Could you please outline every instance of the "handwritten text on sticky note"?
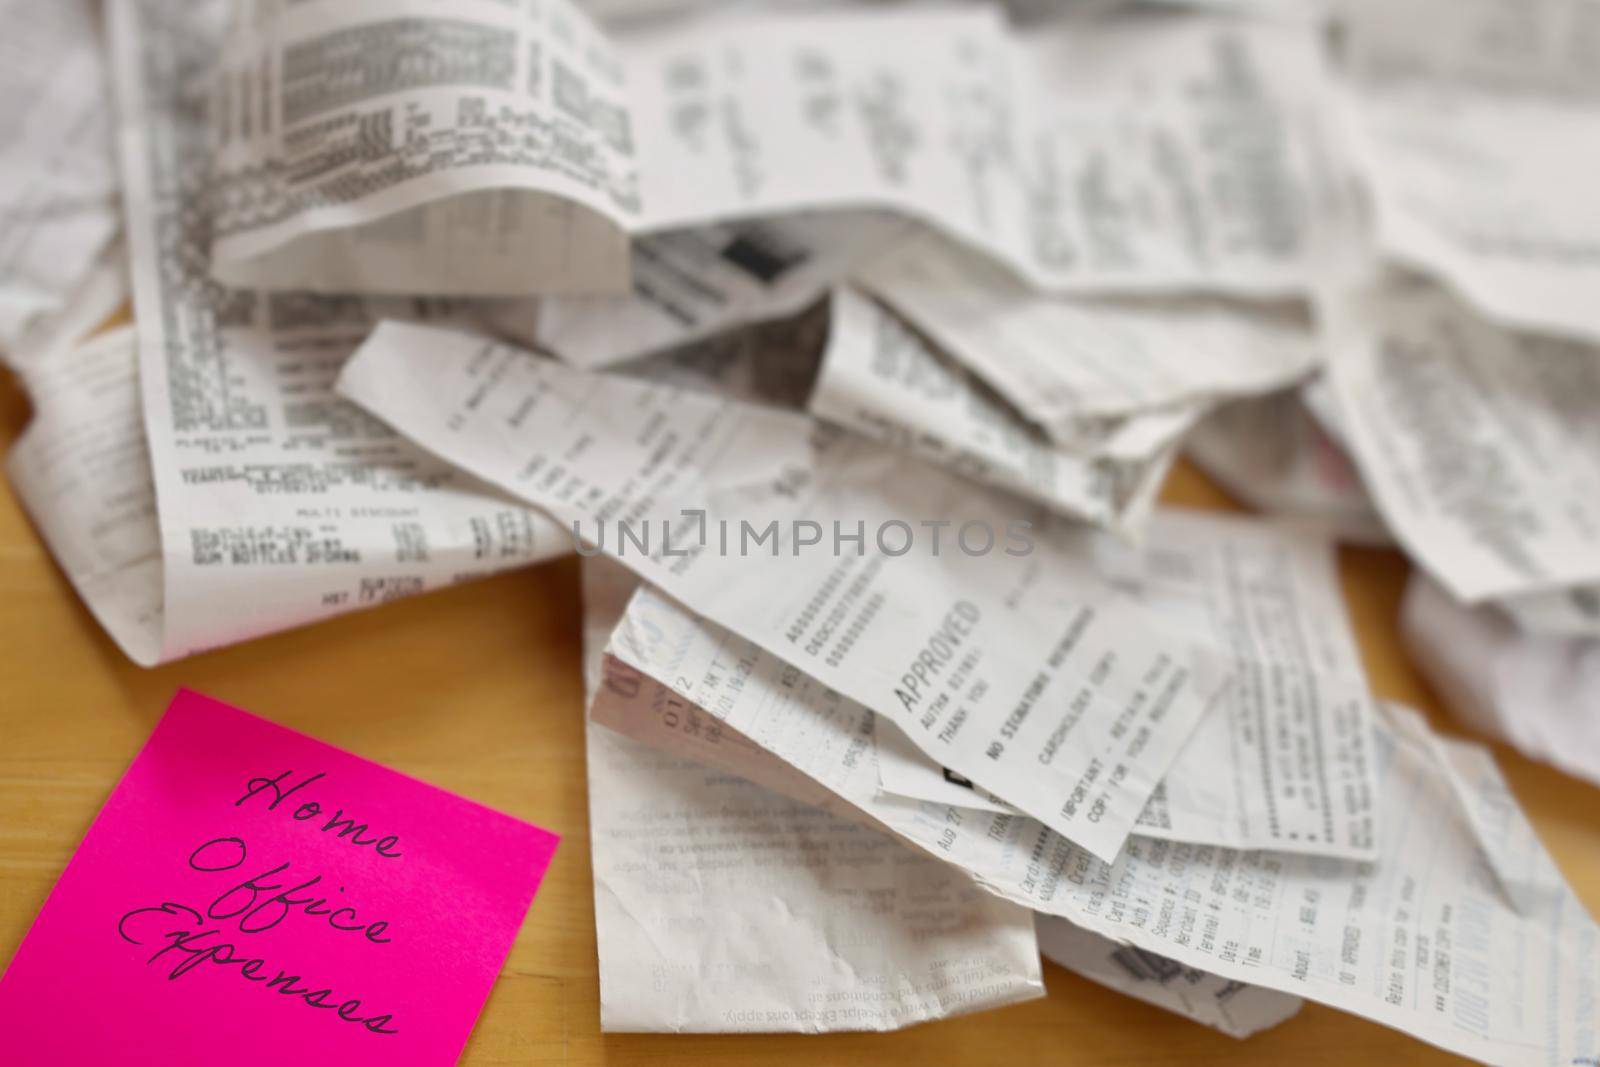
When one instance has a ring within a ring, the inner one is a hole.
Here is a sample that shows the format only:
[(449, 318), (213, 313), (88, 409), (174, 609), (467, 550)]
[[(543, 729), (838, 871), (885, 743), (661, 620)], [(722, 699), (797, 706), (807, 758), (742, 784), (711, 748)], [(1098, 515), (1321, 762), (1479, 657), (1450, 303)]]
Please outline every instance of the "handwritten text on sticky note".
[[(16, 1062), (186, 1062), (158, 1035), (181, 1032), (198, 1062), (226, 1047), (229, 1062), (281, 1061), (292, 1053), (338, 1063), (448, 1063), (458, 1056), (554, 851), (554, 835), (207, 698), (182, 692), (95, 821), (0, 983), (0, 1045), (23, 1054)], [(86, 960), (103, 1009), (95, 1028), (81, 1025)]]

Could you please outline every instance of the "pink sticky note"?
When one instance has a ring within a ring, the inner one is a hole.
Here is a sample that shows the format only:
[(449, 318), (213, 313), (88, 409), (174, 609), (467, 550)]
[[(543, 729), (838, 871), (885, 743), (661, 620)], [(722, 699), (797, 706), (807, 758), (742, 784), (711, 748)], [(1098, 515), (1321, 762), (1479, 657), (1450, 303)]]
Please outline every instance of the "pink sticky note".
[(198, 694), (181, 691), (87, 833), (0, 982), (0, 1064), (441, 1064), (457, 1060), (557, 846), (555, 835)]

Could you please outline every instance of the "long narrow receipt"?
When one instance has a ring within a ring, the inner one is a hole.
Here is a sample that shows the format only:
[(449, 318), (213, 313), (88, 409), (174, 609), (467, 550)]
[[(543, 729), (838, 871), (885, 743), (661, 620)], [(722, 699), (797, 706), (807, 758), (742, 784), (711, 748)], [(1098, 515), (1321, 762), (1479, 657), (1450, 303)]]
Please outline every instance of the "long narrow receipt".
[(1390, 707), (1377, 730), (1382, 836), (1379, 858), (1371, 864), (1136, 841), (1116, 866), (1108, 868), (1080, 856), (1063, 858), (1060, 909), (1085, 927), (1222, 975), (1293, 992), (1378, 1021), (1458, 1053), (1501, 1064), (1579, 1063), (1597, 1053), (1596, 1009), (1600, 992), (1600, 930), (1562, 879), (1485, 750), (1435, 737), (1415, 712)]
[(795, 415), (576, 370), (498, 344), (422, 327), (385, 322), (344, 369), (340, 390), (424, 447), (554, 514), (677, 598), (897, 722), (939, 762), (990, 788), (1103, 856), (1114, 857), (1143, 804), (1221, 683), (1189, 646), (1094, 582), (1085, 558), (1053, 527), (1030, 532), (1013, 498), (992, 494), (923, 464)]
[[(738, 639), (707, 624), (695, 625), (686, 614), (646, 588), (633, 597), (607, 648), (604, 684), (596, 690), (591, 707), (592, 718), (653, 747), (754, 781), (784, 795), (894, 834), (908, 845), (955, 862), (954, 866), (980, 878), (984, 871), (967, 867), (957, 842), (965, 824), (961, 806), (929, 805), (925, 810), (943, 813), (936, 831), (906, 818), (904, 806), (875, 792), (874, 762), (881, 762), (895, 727)], [(1279, 1022), (1299, 1007), (1299, 999), (1211, 976), (1040, 916), (1041, 949), (1048, 935), (1053, 960), (1105, 984), (1236, 1035)], [(654, 679), (671, 678), (674, 689)]]
[(1417, 284), (1357, 291), (1329, 305), (1330, 375), (1361, 472), (1386, 520), (1413, 557), (1458, 597), (1468, 602), (1600, 580), (1600, 423), (1592, 417), (1600, 400), (1600, 350), (1572, 342), (1510, 332), (1481, 320), (1440, 290)]
[[(236, 35), (224, 58), (213, 181), (221, 202), (214, 248), (218, 277), (235, 284), (482, 294), (626, 288), (625, 236), (808, 210), (887, 209), (937, 225), (1044, 286), (1075, 289), (1205, 287), (1258, 294), (1303, 290), (1314, 258), (1303, 211), (1313, 180), (1296, 116), (1319, 69), (1316, 36), (1306, 27), (1192, 19), (1162, 44), (1175, 85), (1152, 99), (1129, 94), (1061, 103), (1049, 72), (1059, 61), (1012, 38), (993, 11), (833, 12), (689, 20), (612, 42), (564, 1), (527, 8), (474, 0), (445, 15), (419, 0), (384, 5), (368, 2), (282, 6)], [(427, 256), (392, 256), (394, 249), (427, 249)]]
[(545, 299), (538, 328), (538, 345), (584, 367), (614, 362), (743, 316), (766, 314), (883, 240), (885, 225), (854, 210), (865, 204), (931, 225), (1048, 288), (1217, 289), (1255, 294), (1299, 288), (1312, 262), (1308, 183), (1315, 172), (1298, 146), (1305, 132), (1291, 114), (1318, 79), (1318, 49), (1312, 33), (1222, 17), (1076, 19), (1018, 37), (1006, 34), (988, 12), (897, 11), (888, 17), (857, 12), (724, 20), (622, 42), (637, 100), (643, 209), (650, 226), (672, 228), (635, 244), (634, 292), (627, 297)]
[(630, 40), (622, 50), (634, 91), (643, 227), (679, 228), (725, 218), (819, 208), (877, 206), (907, 214), (999, 259), (1041, 287), (1064, 289), (1222, 288), (1256, 294), (1292, 292), (1306, 283), (1313, 248), (1299, 206), (1308, 201), (1309, 163), (1294, 114), (1320, 69), (1316, 38), (1308, 28), (1199, 19), (1183, 21), (1160, 42), (1166, 66), (1183, 68), (1162, 93), (1145, 99), (1114, 83), (1104, 96), (1056, 91), (1057, 55), (1011, 38), (992, 10), (935, 10), (916, 13), (828, 13), (693, 23)]
[[(443, 465), (331, 392), (339, 364), (369, 327), (376, 310), (361, 299), (221, 289), (208, 276), (204, 255), (209, 224), (204, 194), (205, 106), (213, 85), (207, 75), (227, 6), (219, 3), (175, 9), (159, 2), (111, 4), (110, 14), (145, 418), (161, 523), (165, 617), (161, 659), (173, 658), (565, 552), (567, 544), (549, 520)], [(395, 303), (386, 314), (428, 312), (430, 308)]]
[(216, 277), (229, 284), (340, 291), (515, 296), (537, 291), (621, 291), (627, 279), (627, 221), (638, 212), (631, 123), (620, 64), (604, 34), (567, 0), (511, 5), (470, 0), (442, 9), (431, 2), (354, 0), (335, 4), (274, 4), (265, 18), (243, 19), (224, 50), (213, 116), (212, 196), (218, 206), (211, 235)]
[(99, 6), (90, 0), (62, 0), (46, 4), (9, 0), (0, 4), (0, 22), (7, 30), (0, 42), (0, 97), (8, 102), (0, 121), (0, 185), (6, 192), (0, 203), (0, 362), (16, 358), (19, 349), (35, 348), (38, 331), (65, 303), (117, 228), (116, 169), (105, 64), (100, 45)]
[(982, 259), (927, 234), (901, 242), (857, 271), (855, 280), (918, 326), (934, 342), (969, 366), (1034, 422), (1062, 438), (1081, 420), (1276, 390), (1312, 373), (1318, 357), (1305, 320), (1288, 311), (1189, 300), (1081, 302), (1041, 295)]
[[(1115, 864), (1103, 864), (1030, 818), (894, 799), (858, 784), (870, 776), (871, 722), (850, 723), (833, 714), (810, 717), (814, 769), (824, 773), (832, 790), (905, 839), (967, 870), (991, 891), (1109, 938), (1215, 975), (1314, 999), (1396, 1028), (1447, 1049), (1499, 1064), (1558, 1065), (1595, 1057), (1600, 997), (1600, 932), (1542, 849), (1487, 753), (1476, 747), (1437, 739), (1413, 711), (1386, 705), (1375, 726), (1379, 821), (1385, 827), (1375, 862), (1173, 843), (1134, 836)], [(691, 713), (711, 713), (676, 694), (687, 679), (652, 688), (626, 668), (604, 688), (594, 715), (628, 726), (630, 733), (726, 768), (750, 765), (749, 753), (732, 751), (729, 737), (685, 729)]]
[(930, 346), (893, 316), (852, 289), (843, 288), (833, 296), (831, 328), (825, 360), (808, 408), (819, 417), (916, 455), (956, 473), (1018, 493), (1062, 513), (1121, 530), (1137, 529), (1148, 514), (1176, 449), (1155, 433), (1148, 454), (1123, 457), (1115, 454), (1115, 437), (1070, 450), (1050, 441), (962, 367)]
[(1166, 509), (1158, 513), (1132, 573), (1147, 607), (1227, 649), (1233, 676), (1217, 711), (1203, 719), (1139, 820), (1138, 833), (1180, 841), (1371, 859), (1377, 855), (1376, 786), (1372, 757), (1373, 704), (1338, 587), (1331, 543), (1315, 532), (1300, 527)]
[(163, 625), (161, 556), (155, 498), (141, 412), (134, 329), (125, 326), (77, 346), (54, 350), (48, 358), (27, 364), (20, 370), (35, 416), (6, 458), (6, 470), (33, 522), (90, 611), (129, 657), (145, 667), (159, 658)]
[[(1101, 551), (1105, 566), (1130, 584), (1148, 611), (1191, 631), (1196, 640), (1225, 651), (1232, 675), (1213, 712), (1204, 717), (1150, 799), (1134, 830), (1141, 835), (1183, 842), (1372, 859), (1377, 854), (1372, 737), (1373, 704), (1337, 585), (1331, 543), (1311, 528), (1171, 509), (1158, 511), (1139, 546), (1106, 544)], [(940, 768), (923, 758), (918, 786), (905, 788), (917, 766), (909, 759), (881, 761), (886, 790), (955, 804)]]
[[(698, 764), (647, 747), (591, 722), (588, 730), (588, 765), (602, 1028), (609, 1031), (781, 1031), (886, 1030), (929, 1019), (1031, 999), (1044, 993), (1030, 912), (983, 892), (955, 869), (915, 853), (874, 831)], [(600, 685), (599, 653), (636, 580), (606, 559), (589, 559), (583, 567), (586, 680), (591, 693)]]

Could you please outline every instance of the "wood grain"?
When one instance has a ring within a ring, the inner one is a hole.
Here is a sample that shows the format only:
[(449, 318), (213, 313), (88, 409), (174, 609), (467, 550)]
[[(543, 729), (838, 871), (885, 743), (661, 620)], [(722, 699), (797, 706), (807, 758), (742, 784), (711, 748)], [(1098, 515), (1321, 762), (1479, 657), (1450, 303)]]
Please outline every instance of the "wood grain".
[[(1454, 1058), (1368, 1022), (1311, 1004), (1286, 1026), (1240, 1043), (1047, 966), (1047, 999), (888, 1035), (752, 1036), (601, 1035), (599, 1031), (579, 673), (579, 599), (575, 561), (560, 561), (230, 648), (154, 670), (138, 669), (122, 656), (79, 602), (7, 488), (0, 489), (0, 966), (7, 962), (89, 824), (178, 686), (189, 686), (453, 791), (555, 830), (565, 839), (463, 1057), (467, 1064), (806, 1064), (867, 1061), (885, 1064), (1230, 1064), (1442, 1063)], [(1410, 666), (1396, 638), (1396, 608), (1409, 567), (1394, 551), (1345, 550), (1341, 578), (1376, 692), (1424, 710), (1437, 727), (1458, 733)], [(1600, 910), (1600, 798), (1594, 789), (1503, 750), (1496, 751), (1516, 794), (1592, 913)], [(1163, 499), (1188, 506), (1231, 509), (1234, 504), (1190, 467), (1178, 465)], [(28, 405), (12, 380), (0, 373), (0, 446), (8, 447), (27, 423)]]

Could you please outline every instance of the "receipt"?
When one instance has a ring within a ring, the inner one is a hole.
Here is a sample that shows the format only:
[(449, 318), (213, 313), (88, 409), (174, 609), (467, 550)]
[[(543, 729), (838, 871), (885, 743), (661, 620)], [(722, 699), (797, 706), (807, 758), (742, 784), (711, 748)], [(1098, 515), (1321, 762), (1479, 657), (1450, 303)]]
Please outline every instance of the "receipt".
[[(1113, 563), (1142, 580), (1140, 593), (1150, 611), (1193, 629), (1196, 638), (1223, 648), (1231, 658), (1232, 680), (1174, 762), (1134, 828), (1136, 833), (1180, 841), (1369, 859), (1376, 855), (1370, 699), (1333, 575), (1331, 548), (1324, 539), (1295, 528), (1194, 513), (1161, 511), (1136, 562)], [(975, 783), (965, 783), (907, 744), (897, 727), (870, 723), (870, 713), (748, 642), (644, 590), (636, 596), (613, 640), (612, 655), (623, 667), (669, 684), (682, 703), (706, 707), (723, 723), (871, 814), (878, 801), (872, 791), (1013, 816), (1019, 814)], [(834, 760), (868, 769), (841, 780)], [(594, 714), (624, 732), (635, 733), (623, 719), (613, 723), (599, 704)]]
[[(420, 0), (385, 5), (355, 1), (339, 5), (263, 4), (246, 12), (229, 38), (214, 117), (215, 275), (227, 284), (336, 290), (496, 295), (627, 291), (627, 239), (819, 211), (886, 211), (935, 226), (1046, 288), (1071, 290), (1205, 288), (1258, 295), (1302, 293), (1314, 267), (1314, 151), (1303, 118), (1321, 76), (1319, 40), (1310, 24), (1194, 16), (1104, 38), (1124, 61), (1082, 84), (1060, 74), (1064, 60), (1091, 53), (1096, 23), (1015, 38), (993, 9), (750, 12), (636, 25), (614, 41), (563, 0), (526, 8), (475, 0), (446, 15)], [(680, 247), (651, 247), (626, 300), (553, 305), (547, 341), (587, 366), (635, 355), (672, 325), (757, 314), (767, 300), (704, 251), (725, 241), (715, 234)], [(791, 308), (808, 300), (831, 255), (783, 284)]]
[(903, 241), (856, 272), (855, 280), (917, 326), (928, 338), (972, 369), (1031, 420), (1065, 441), (1084, 418), (1112, 416), (1282, 388), (1313, 372), (1318, 355), (1305, 319), (1291, 310), (1242, 307), (1198, 300), (1075, 301), (1038, 294), (986, 261), (930, 236)]
[(1516, 4), (1430, 0), (1424, 3), (1354, 5), (1348, 20), (1354, 77), (1347, 104), (1351, 143), (1371, 191), (1382, 250), (1445, 280), (1482, 312), (1510, 326), (1600, 340), (1600, 315), (1591, 296), (1600, 282), (1600, 217), (1587, 176), (1595, 169), (1600, 141), (1600, 81), (1595, 44), (1596, 8), (1590, 0), (1534, 0)]
[[(575, 292), (614, 280), (620, 238), (814, 210), (881, 209), (932, 223), (1050, 288), (1216, 287), (1258, 293), (1303, 289), (1312, 258), (1305, 210), (1310, 163), (1296, 116), (1320, 73), (1316, 36), (1305, 26), (1197, 18), (1172, 21), (1151, 50), (1125, 32), (1114, 42), (1133, 65), (1166, 78), (1154, 98), (1124, 74), (1090, 87), (1058, 85), (1059, 50), (1013, 39), (992, 11), (767, 13), (644, 27), (612, 42), (563, 3), (529, 13), (476, 3), (444, 19), (427, 6), (291, 5), (237, 37), (227, 56), (214, 179), (221, 193), (215, 246), (219, 278), (236, 283), (511, 294), (562, 286)], [(638, 353), (660, 310), (687, 279), (669, 268), (634, 271), (634, 288), (649, 287), (607, 336), (602, 305), (555, 306), (551, 328), (588, 365)], [(392, 57), (421, 51), (432, 61), (408, 67)], [(713, 267), (712, 287), (724, 288), (730, 275)], [(428, 257), (392, 254), (426, 246)]]
[(1460, 1054), (1498, 1063), (1566, 1063), (1595, 1055), (1600, 932), (1542, 848), (1489, 755), (1480, 748), (1436, 738), (1414, 712), (1388, 708), (1376, 731), (1381, 851), (1371, 865), (1266, 852), (1246, 853), (1136, 840), (1112, 868), (1068, 856), (1059, 867), (1060, 910), (1079, 925), (1224, 976), (1288, 991), (1373, 1019)]
[(1524, 633), (1492, 606), (1469, 607), (1458, 602), (1420, 573), (1409, 581), (1401, 611), (1402, 635), (1419, 669), (1459, 719), (1485, 735), (1506, 742), (1533, 759), (1552, 764), (1567, 773), (1600, 785), (1600, 639)]
[[(1221, 684), (1215, 661), (1096, 581), (1075, 534), (1016, 501), (801, 416), (608, 375), (590, 374), (467, 335), (385, 322), (344, 368), (339, 390), (434, 453), (538, 506), (689, 606), (897, 722), (932, 758), (1051, 824), (1099, 855), (1114, 856), (1149, 794)], [(750, 557), (760, 557), (762, 581), (748, 581)]]
[[(1594, 1057), (1600, 982), (1600, 932), (1542, 848), (1488, 754), (1478, 747), (1440, 739), (1410, 710), (1386, 705), (1373, 725), (1380, 852), (1371, 862), (1261, 850), (1245, 851), (1132, 837), (1114, 865), (1096, 860), (1033, 819), (899, 799), (858, 784), (870, 774), (871, 726), (827, 716), (807, 716), (811, 747), (835, 753), (809, 764), (828, 774), (829, 786), (904, 839), (967, 870), (991, 891), (1116, 941), (1226, 979), (1302, 996), (1378, 1021), (1460, 1054), (1496, 1063), (1540, 1065)], [(727, 769), (751, 762), (725, 731), (715, 737), (683, 728), (690, 711), (717, 718), (675, 694), (691, 679), (660, 685), (612, 658), (620, 673), (601, 689), (593, 714), (663, 746)]]
[(1386, 546), (1393, 543), (1354, 465), (1337, 438), (1323, 426), (1322, 413), (1310, 408), (1312, 392), (1304, 387), (1231, 402), (1204, 418), (1184, 440), (1186, 453), (1229, 494), (1257, 511), (1299, 518), (1318, 525), (1340, 540), (1362, 545)]
[(242, 9), (224, 46), (211, 120), (213, 161), (208, 189), (215, 207), (210, 235), (215, 277), (232, 286), (443, 295), (520, 296), (535, 291), (620, 291), (627, 282), (627, 236), (622, 226), (639, 208), (633, 132), (621, 65), (604, 33), (566, 0), (512, 6), (472, 0), (445, 11), (423, 0), (389, 3), (351, 0), (335, 4), (259, 4)]
[[(925, 343), (916, 333), (861, 294), (847, 288), (835, 292), (827, 354), (808, 407), (814, 415), (968, 477), (1012, 491), (1064, 514), (1123, 531), (1135, 530), (1149, 513), (1175, 450), (1161, 433), (1148, 436), (1149, 451), (1126, 457), (1115, 454), (1113, 433), (1098, 442), (1079, 442), (1070, 450), (1053, 443), (964, 368)], [(1170, 420), (1161, 419), (1163, 427), (1181, 428)]]
[(1372, 701), (1340, 593), (1331, 543), (1318, 533), (1295, 526), (1172, 509), (1158, 511), (1135, 560), (1112, 563), (1136, 583), (1147, 608), (1228, 650), (1232, 679), (1214, 712), (1203, 719), (1141, 816), (1137, 833), (1185, 842), (1372, 859), (1377, 853), (1374, 822), (1377, 788), (1372, 761)]
[[(1045, 990), (1029, 911), (980, 890), (956, 869), (915, 853), (885, 835), (717, 771), (639, 744), (592, 723), (588, 725), (588, 771), (602, 1029), (609, 1031), (784, 1031), (887, 1030), (934, 1018), (1037, 998)], [(591, 693), (599, 685), (599, 653), (636, 580), (606, 559), (589, 559), (583, 566), (586, 676)]]
[(380, 314), (443, 314), (452, 308), (432, 301), (373, 305), (357, 298), (222, 289), (207, 276), (204, 255), (209, 220), (202, 207), (205, 77), (225, 5), (172, 10), (160, 3), (129, 3), (110, 7), (145, 423), (161, 521), (165, 622), (160, 658), (164, 660), (560, 554), (569, 546), (551, 521), (438, 462), (331, 392), (340, 362)]
[(44, 4), (7, 0), (0, 4), (0, 22), (7, 30), (0, 42), (0, 96), (10, 102), (0, 118), (0, 185), (6, 192), (0, 203), (0, 361), (18, 360), (23, 352), (40, 346), (37, 332), (67, 303), (117, 229), (117, 184), (109, 94), (101, 44), (100, 5), (88, 0), (65, 0)]
[(1239, 1039), (1280, 1024), (1297, 1014), (1303, 1002), (1299, 997), (1223, 978), (1185, 966), (1158, 954), (1110, 941), (1059, 918), (1042, 914), (1037, 917), (1038, 944), (1044, 957), (1099, 984), (1210, 1026)]
[(1363, 479), (1396, 537), (1414, 558), (1459, 598), (1470, 602), (1587, 583), (1600, 579), (1600, 424), (1592, 417), (1600, 400), (1600, 352), (1590, 345), (1510, 332), (1479, 319), (1444, 292), (1419, 284), (1395, 283), (1351, 293), (1328, 306), (1329, 375)]
[[(1132, 33), (1116, 38), (1126, 64), (1166, 76), (1160, 92), (1136, 93), (1122, 74), (1094, 87), (1060, 84), (1061, 54), (1049, 32), (1045, 43), (1012, 39), (992, 11), (933, 11), (888, 14), (852, 12), (695, 23), (630, 39), (622, 50), (634, 88), (644, 227), (681, 228), (734, 216), (778, 214), (832, 205), (885, 207), (927, 223), (1005, 263), (1037, 286), (1056, 289), (1220, 288), (1259, 295), (1302, 289), (1314, 258), (1305, 210), (1314, 176), (1298, 115), (1322, 70), (1316, 35), (1303, 25), (1198, 18), (1172, 21), (1146, 52)], [(1058, 35), (1069, 45), (1093, 26)]]
[[(986, 12), (790, 12), (698, 23), (619, 41), (635, 87), (645, 92), (636, 110), (647, 234), (634, 243), (633, 292), (625, 297), (553, 297), (541, 301), (536, 344), (582, 366), (597, 367), (741, 322), (786, 313), (905, 231), (910, 218), (933, 226), (1048, 289), (1217, 288), (1251, 293), (1294, 290), (1313, 261), (1307, 185), (1317, 172), (1295, 145), (1306, 135), (1286, 112), (1311, 93), (1320, 69), (1313, 37), (1302, 28), (1268, 27), (1217, 17), (1080, 19), (1013, 38)], [(1009, 288), (1028, 288), (994, 265)]]
[[(592, 718), (649, 744), (659, 760), (675, 757), (736, 774), (845, 818), (897, 834), (906, 843), (944, 858), (964, 829), (960, 806), (928, 805), (943, 814), (944, 826), (936, 836), (904, 818), (903, 808), (874, 794), (872, 768), (890, 749), (898, 730), (885, 720), (823, 689), (748, 645), (725, 634), (707, 661), (706, 647), (681, 646), (671, 628), (682, 613), (646, 589), (636, 595), (608, 647), (603, 684), (596, 691)], [(1299, 999), (1220, 979), (1040, 916), (1041, 948), (1054, 960), (1095, 980), (1238, 1036), (1274, 1024), (1297, 1010)], [(632, 657), (649, 658), (662, 673), (675, 672), (676, 683), (715, 701), (713, 713), (627, 664)], [(761, 744), (735, 729), (735, 722), (754, 732)], [(597, 734), (613, 736), (601, 726), (590, 725)], [(964, 851), (954, 848), (957, 868)]]
[(905, 220), (884, 213), (840, 210), (734, 221), (635, 239), (632, 251), (632, 292), (625, 296), (551, 296), (540, 299), (528, 337), (534, 345), (578, 366), (594, 368), (633, 359), (664, 347), (680, 345), (743, 325), (781, 318), (814, 301), (870, 252), (881, 248), (906, 230)]
[(155, 497), (140, 405), (135, 333), (131, 327), (121, 327), (77, 346), (54, 349), (47, 358), (28, 363), (19, 372), (34, 409), (33, 418), (6, 458), (7, 473), (22, 504), (80, 597), (122, 650), (139, 665), (152, 666), (160, 655), (163, 605), (161, 555)]
[(1124, 291), (1211, 290), (1258, 297), (1293, 294), (1320, 274), (1325, 217), (1321, 197), (1327, 178), (1314, 116), (1326, 76), (1318, 28), (1310, 22), (1240, 19), (1218, 14), (1162, 18), (1136, 12), (1131, 17), (1068, 21), (1025, 39), (1026, 99), (1036, 102), (1030, 160), (1035, 202), (1028, 222), (1033, 245), (1052, 265), (1071, 260), (1065, 292), (1076, 288)]
[(1600, 212), (1583, 177), (1600, 162), (1592, 147), (1600, 143), (1600, 115), (1589, 102), (1579, 105), (1517, 99), (1417, 99), (1416, 92), (1362, 99), (1352, 137), (1373, 194), (1380, 246), (1393, 256), (1438, 275), (1488, 315), (1508, 325), (1600, 341), (1600, 317), (1591, 295), (1600, 281)]

